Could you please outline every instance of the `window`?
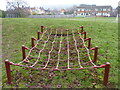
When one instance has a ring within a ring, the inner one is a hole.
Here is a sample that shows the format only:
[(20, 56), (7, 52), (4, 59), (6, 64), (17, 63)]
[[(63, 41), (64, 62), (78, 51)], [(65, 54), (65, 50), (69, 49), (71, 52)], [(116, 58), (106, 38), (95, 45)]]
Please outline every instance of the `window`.
[(106, 11), (106, 9), (103, 9), (103, 11)]
[(80, 9), (77, 10), (80, 11)]
[(85, 11), (88, 11), (88, 9), (85, 9)]
[(98, 11), (98, 9), (95, 9), (95, 11)]
[(100, 11), (102, 11), (102, 9), (97, 9)]
[(107, 13), (103, 13), (104, 16), (107, 16)]
[(108, 10), (109, 11), (111, 11), (110, 7)]
[(100, 16), (101, 16), (101, 13), (98, 13), (95, 15)]
[(83, 15), (83, 13), (80, 14)]
[(81, 11), (84, 11), (84, 9), (81, 9)]

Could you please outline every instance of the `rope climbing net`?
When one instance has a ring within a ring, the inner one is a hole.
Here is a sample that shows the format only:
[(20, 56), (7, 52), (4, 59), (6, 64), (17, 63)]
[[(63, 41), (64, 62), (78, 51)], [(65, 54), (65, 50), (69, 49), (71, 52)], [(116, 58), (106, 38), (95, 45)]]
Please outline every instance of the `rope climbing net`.
[[(7, 73), (9, 83), (11, 82), (11, 78), (9, 70), (10, 70), (10, 65), (12, 65), (24, 67), (31, 68), (35, 70), (50, 70), (48, 69), (56, 70), (76, 70), (94, 68), (106, 68), (107, 65), (107, 68), (105, 72), (106, 76), (104, 76), (104, 83), (106, 84), (108, 81), (108, 76), (110, 64), (108, 63), (105, 65), (96, 65), (98, 49), (98, 47), (92, 48), (91, 47), (91, 38), (86, 38), (86, 33), (87, 32), (83, 31), (83, 26), (79, 28), (81, 28), (81, 30), (77, 29), (77, 30), (70, 29), (72, 30), (56, 29), (54, 29), (42, 26), (41, 27), (41, 32), (38, 32), (38, 39), (36, 39), (32, 37), (31, 39), (32, 47), (30, 48), (28, 48), (23, 45), (22, 48), (22, 55), (23, 59), (22, 61), (18, 63), (14, 63), (7, 60), (5, 61)], [(92, 50), (94, 50), (94, 53), (92, 53)], [(90, 57), (93, 56), (95, 57)]]

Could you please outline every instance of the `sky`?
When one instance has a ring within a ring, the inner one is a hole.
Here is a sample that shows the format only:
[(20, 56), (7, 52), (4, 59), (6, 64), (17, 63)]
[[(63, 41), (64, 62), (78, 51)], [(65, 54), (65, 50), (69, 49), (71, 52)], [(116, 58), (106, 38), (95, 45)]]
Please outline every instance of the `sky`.
[[(118, 5), (119, 0), (26, 0), (24, 1), (28, 1), (27, 2), (31, 8), (32, 7), (37, 6), (37, 7), (41, 6), (45, 8), (58, 9), (62, 8), (66, 8), (70, 7), (74, 5), (87, 4), (95, 4), (100, 6), (101, 5), (110, 5), (114, 8), (116, 8)], [(8, 0), (0, 0), (0, 9), (2, 10), (6, 10), (6, 1)]]

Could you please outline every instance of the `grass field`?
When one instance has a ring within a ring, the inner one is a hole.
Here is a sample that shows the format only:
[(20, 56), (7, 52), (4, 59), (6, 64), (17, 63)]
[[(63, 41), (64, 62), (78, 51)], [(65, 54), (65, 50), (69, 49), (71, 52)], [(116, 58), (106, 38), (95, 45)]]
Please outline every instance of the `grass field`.
[[(102, 18), (99, 17), (95, 18), (45, 18), (47, 19), (39, 18), (34, 19), (32, 18), (7, 18), (3, 19), (2, 41), (3, 65), (2, 73), (2, 77), (3, 87), (6, 88), (16, 87), (17, 88), (24, 88), (28, 87), (33, 88), (37, 87), (39, 88), (43, 87), (48, 88), (46, 87), (55, 88), (60, 87), (65, 88), (69, 87), (76, 88), (105, 88), (105, 87), (102, 83), (104, 70), (102, 69), (98, 69), (94, 71), (85, 70), (81, 71), (74, 71), (58, 72), (54, 72), (55, 76), (50, 78), (49, 77), (53, 72), (41, 72), (38, 76), (35, 74), (39, 72), (35, 71), (36, 72), (31, 71), (29, 72), (26, 70), (25, 72), (22, 68), (16, 67), (12, 67), (12, 74), (14, 78), (13, 83), (12, 85), (9, 85), (5, 82), (7, 82), (6, 73), (4, 64), (4, 60), (7, 59), (16, 63), (22, 61), (21, 46), (24, 45), (30, 48), (31, 44), (31, 38), (33, 35), (36, 39), (37, 37), (37, 31), (40, 31), (40, 26), (42, 25), (46, 26), (50, 26), (54, 25), (53, 28), (58, 28), (62, 26), (66, 29), (70, 29), (74, 27), (77, 29), (78, 27), (82, 25), (85, 27), (85, 31), (87, 32), (87, 37), (91, 37), (92, 39), (92, 47), (98, 46), (99, 48), (98, 63), (105, 64), (106, 62), (110, 62), (111, 64), (110, 74), (108, 86), (107, 88), (117, 88), (118, 86), (118, 23), (116, 23), (115, 18)], [(21, 72), (23, 77), (34, 77), (36, 76), (36, 78), (30, 80), (28, 79), (23, 79), (17, 82), (15, 81), (19, 78), (21, 74)], [(26, 75), (26, 72), (30, 73)], [(39, 79), (37, 83), (35, 82)], [(90, 76), (90, 78), (87, 77)]]

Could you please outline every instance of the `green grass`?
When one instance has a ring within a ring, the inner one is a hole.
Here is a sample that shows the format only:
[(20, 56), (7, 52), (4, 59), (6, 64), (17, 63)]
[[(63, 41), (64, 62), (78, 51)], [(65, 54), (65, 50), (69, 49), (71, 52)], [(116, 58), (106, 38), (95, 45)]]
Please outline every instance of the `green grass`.
[[(21, 47), (23, 45), (28, 46), (26, 47), (31, 47), (31, 38), (33, 35), (36, 39), (37, 37), (37, 31), (40, 31), (40, 26), (42, 25), (46, 26), (50, 26), (54, 25), (53, 28), (58, 28), (62, 26), (66, 29), (71, 29), (74, 27), (76, 28), (82, 25), (85, 27), (85, 31), (87, 32), (87, 37), (91, 37), (92, 39), (92, 45), (93, 47), (98, 46), (99, 48), (98, 63), (105, 64), (106, 62), (110, 62), (111, 64), (109, 83), (108, 88), (117, 88), (118, 86), (118, 59), (118, 25), (115, 21), (115, 18), (81, 18), (75, 17), (77, 18), (55, 18), (45, 19), (39, 18), (35, 19), (31, 18), (7, 18), (3, 19), (2, 41), (3, 57), (3, 70), (2, 77), (3, 87), (17, 87), (21, 88), (26, 87), (60, 87), (62, 86), (64, 88), (68, 87), (85, 88), (106, 88), (102, 85), (103, 73), (104, 69), (97, 69), (96, 72), (98, 73), (87, 71), (89, 70), (77, 71), (57, 72), (53, 72), (57, 75), (51, 79), (47, 78), (51, 72), (47, 73), (47, 72), (38, 73), (42, 74), (42, 78), (39, 74), (32, 83), (28, 83), (31, 81), (29, 80), (21, 80), (18, 84), (14, 83), (13, 85), (9, 85), (5, 82), (7, 82), (5, 67), (4, 64), (4, 60), (7, 59), (16, 63), (22, 60)], [(16, 67), (12, 67), (13, 72), (12, 73), (14, 78), (16, 76), (16, 79), (12, 81), (15, 82), (19, 76), (16, 75), (16, 68), (25, 76), (23, 77), (27, 77), (30, 75), (26, 72), (30, 73), (26, 70), (25, 72), (21, 67)], [(33, 75), (32, 77), (36, 76), (38, 72), (34, 72), (32, 71), (30, 72), (34, 74)], [(42, 81), (38, 83), (34, 83), (34, 81), (38, 79), (37, 78)], [(92, 74), (97, 75), (93, 78)], [(94, 78), (97, 78), (98, 76), (98, 81)], [(19, 75), (19, 71), (18, 70), (18, 73)], [(93, 84), (96, 83), (96, 85)]]

